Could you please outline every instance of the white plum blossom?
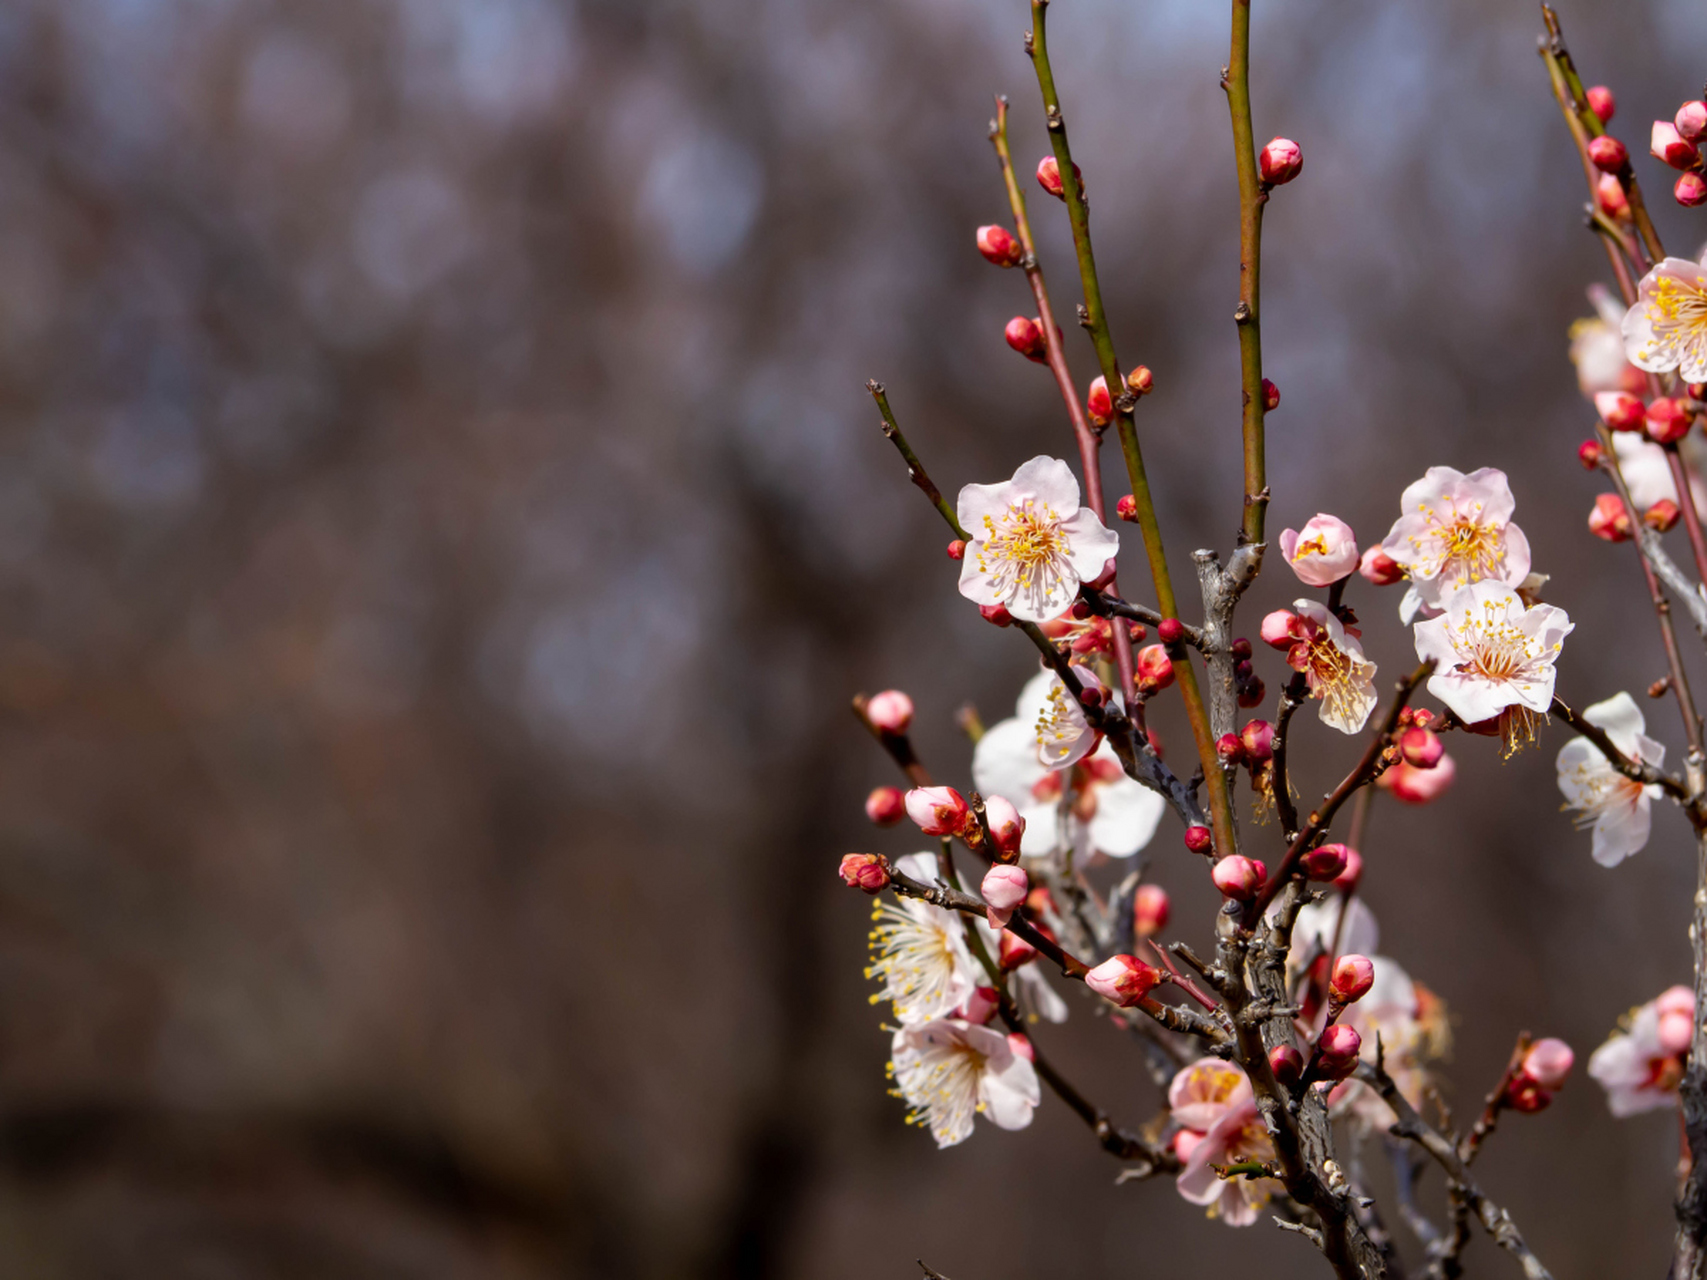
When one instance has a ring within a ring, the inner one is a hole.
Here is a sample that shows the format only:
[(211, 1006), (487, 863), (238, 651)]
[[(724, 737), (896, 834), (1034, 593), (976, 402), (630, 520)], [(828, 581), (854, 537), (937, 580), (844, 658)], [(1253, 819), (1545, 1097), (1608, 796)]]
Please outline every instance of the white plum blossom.
[(1627, 310), (1604, 285), (1597, 283), (1589, 287), (1588, 294), (1597, 312), (1596, 317), (1576, 320), (1569, 328), (1570, 357), (1576, 368), (1581, 392), (1588, 397), (1607, 391), (1639, 392), (1643, 385), (1641, 374), (1629, 362), (1625, 353), (1622, 325)]
[(1508, 708), (1516, 709), (1519, 730), (1528, 726), (1527, 714), (1545, 715), (1551, 706), (1556, 673), (1554, 666), (1564, 639), (1574, 627), (1563, 610), (1545, 603), (1526, 608), (1517, 592), (1499, 582), (1481, 581), (1458, 589), (1441, 600), (1446, 613), (1414, 625), (1416, 650), (1420, 659), (1436, 661), (1436, 669), (1426, 687), (1467, 725), (1496, 719)]
[(1639, 283), (1636, 302), (1624, 316), (1621, 327), (1627, 359), (1638, 368), (1655, 374), (1676, 371), (1685, 383), (1707, 381), (1707, 268), (1689, 259), (1667, 257), (1651, 269)]
[(1401, 498), (1401, 513), (1380, 548), (1406, 571), (1412, 582), (1401, 605), (1401, 619), (1408, 623), (1423, 609), (1433, 613), (1444, 607), (1444, 597), (1462, 586), (1488, 580), (1516, 587), (1530, 574), (1531, 554), (1525, 534), (1510, 520), (1516, 505), (1504, 472), (1485, 467), (1466, 475), (1451, 467), (1437, 466), (1406, 488)]
[[(913, 899), (903, 899), (894, 903), (879, 901), (874, 905), (874, 925), (870, 937), (872, 960), (865, 976), (879, 978), (883, 985), (872, 1001), (890, 1000), (895, 1018), (905, 1026), (943, 1017), (962, 1006), (977, 988), (973, 962), (965, 940), (964, 927), (956, 913)], [(895, 865), (905, 875), (928, 885), (937, 879), (937, 859), (932, 853), (918, 853), (897, 859)]]
[[(1578, 826), (1593, 826), (1592, 856), (1601, 866), (1614, 866), (1646, 845), (1650, 835), (1651, 801), (1663, 794), (1659, 786), (1642, 784), (1618, 772), (1595, 744), (1580, 736), (1564, 745), (1557, 756), (1558, 784), (1568, 806), (1578, 811)], [(1657, 767), (1664, 763), (1665, 746), (1645, 735), (1645, 719), (1631, 695), (1622, 691), (1610, 699), (1584, 709), (1583, 718), (1606, 731), (1614, 746), (1627, 757)]]
[(1299, 598), (1292, 605), (1294, 616), (1288, 628), (1292, 642), (1287, 651), (1288, 665), (1306, 676), (1311, 696), (1319, 700), (1318, 715), (1322, 722), (1347, 734), (1359, 733), (1378, 700), (1373, 681), (1377, 667), (1365, 658), (1358, 634), (1347, 630), (1334, 615), (1318, 602)]
[(1020, 621), (1042, 622), (1057, 617), (1075, 602), (1081, 582), (1097, 579), (1118, 549), (1118, 535), (1104, 526), (1091, 509), (1080, 506), (1080, 486), (1069, 465), (1060, 460), (1040, 455), (1023, 464), (1009, 481), (992, 485), (969, 484), (961, 489), (957, 505), (958, 521), (968, 535), (959, 584), (960, 593), (981, 606), (1001, 605)]
[(1282, 554), (1299, 579), (1307, 585), (1321, 587), (1329, 586), (1356, 571), (1359, 564), (1359, 553), (1353, 529), (1333, 515), (1318, 513), (1299, 530), (1285, 529), (1280, 536), (1279, 543)]
[(1178, 1072), (1169, 1087), (1169, 1107), (1180, 1130), (1174, 1145), (1184, 1164), (1175, 1184), (1181, 1196), (1191, 1203), (1208, 1206), (1211, 1214), (1231, 1226), (1249, 1226), (1257, 1221), (1261, 1207), (1282, 1188), (1275, 1179), (1221, 1178), (1215, 1167), (1250, 1161), (1267, 1162), (1275, 1158), (1275, 1150), (1260, 1115), (1249, 1080), (1240, 1066), (1214, 1058), (1203, 1058)]
[(1684, 1057), (1691, 1043), (1695, 1007), (1693, 992), (1686, 986), (1675, 986), (1628, 1015), (1625, 1025), (1590, 1055), (1587, 1071), (1606, 1090), (1609, 1109), (1615, 1117), (1622, 1118), (1674, 1105), (1684, 1069)]
[[(1129, 857), (1145, 847), (1154, 835), (1166, 807), (1161, 797), (1127, 776), (1106, 740), (1093, 752), (1065, 768), (1047, 768), (1039, 757), (1038, 724), (1048, 719), (1053, 691), (1066, 692), (1052, 672), (1039, 672), (1022, 689), (1015, 715), (988, 728), (974, 750), (972, 773), (975, 785), (984, 796), (998, 795), (1013, 803), (1026, 823), (1020, 850), (1026, 856), (1047, 855), (1065, 842), (1082, 858), (1095, 850), (1114, 857)], [(1066, 828), (1061, 826), (1065, 806)]]
[(1015, 1050), (1009, 1037), (993, 1029), (949, 1017), (898, 1028), (891, 1043), (892, 1070), (899, 1093), (912, 1109), (909, 1120), (929, 1129), (939, 1148), (959, 1144), (972, 1134), (974, 1116), (981, 1112), (999, 1127), (1013, 1131), (1027, 1127), (1040, 1100), (1040, 1086), (1033, 1062)]
[[(1403, 1095), (1415, 1107), (1423, 1107), (1428, 1084), (1426, 1061), (1444, 1056), (1450, 1044), (1449, 1024), (1440, 1001), (1417, 983), (1392, 958), (1370, 954), (1375, 980), (1363, 998), (1347, 1008), (1339, 1020), (1357, 1031), (1361, 1037), (1360, 1058), (1367, 1063), (1375, 1063), (1378, 1037), (1386, 1069)], [(1347, 1080), (1330, 1094), (1330, 1104), (1336, 1112), (1348, 1112), (1365, 1124), (1384, 1131), (1398, 1119), (1376, 1092), (1356, 1080)]]

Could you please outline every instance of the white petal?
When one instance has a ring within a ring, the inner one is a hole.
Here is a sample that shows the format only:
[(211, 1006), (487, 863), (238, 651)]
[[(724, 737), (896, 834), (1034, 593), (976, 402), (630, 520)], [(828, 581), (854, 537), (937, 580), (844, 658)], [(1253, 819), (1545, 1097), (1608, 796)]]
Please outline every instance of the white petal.
[(1112, 857), (1132, 856), (1150, 842), (1166, 810), (1166, 804), (1160, 795), (1126, 776), (1096, 787), (1097, 808), (1088, 825), (1089, 841), (1095, 848)]
[(1645, 793), (1637, 792), (1631, 802), (1612, 805), (1605, 810), (1595, 824), (1593, 835), (1592, 856), (1599, 865), (1610, 867), (1616, 865), (1627, 857), (1641, 850), (1648, 841), (1651, 827), (1651, 804)]
[(1011, 486), (1016, 493), (1031, 495), (1053, 508), (1059, 516), (1065, 517), (1080, 509), (1080, 485), (1070, 466), (1062, 460), (1044, 455), (1039, 455), (1022, 464), (1012, 477)]
[(971, 769), (974, 785), (984, 797), (1001, 796), (1022, 810), (1033, 803), (1032, 787), (1046, 775), (1036, 758), (1035, 743), (1035, 720), (1025, 722), (1016, 717), (1001, 721), (988, 728), (975, 747)]

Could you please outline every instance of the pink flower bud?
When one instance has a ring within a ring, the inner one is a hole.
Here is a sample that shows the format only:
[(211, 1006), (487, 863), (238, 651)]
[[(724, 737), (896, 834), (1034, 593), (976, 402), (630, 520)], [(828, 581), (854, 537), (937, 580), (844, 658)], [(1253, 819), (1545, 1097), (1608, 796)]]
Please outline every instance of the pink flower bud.
[(1455, 777), (1456, 765), (1450, 754), (1443, 754), (1435, 767), (1430, 769), (1420, 769), (1401, 759), (1379, 777), (1378, 784), (1399, 800), (1413, 804), (1423, 804), (1434, 800), (1448, 788)]
[(1291, 1086), (1301, 1078), (1304, 1066), (1302, 1056), (1297, 1048), (1288, 1044), (1281, 1044), (1269, 1050), (1268, 1057), (1271, 1070), (1278, 1081), (1284, 1085)]
[(1681, 206), (1694, 208), (1707, 202), (1707, 183), (1698, 172), (1691, 171), (1681, 174), (1674, 184), (1674, 198)]
[(951, 560), (958, 561), (963, 560), (966, 548), (965, 540), (955, 539), (947, 543), (946, 554)]
[(1589, 107), (1599, 119), (1604, 127), (1614, 117), (1616, 103), (1614, 93), (1607, 86), (1597, 85), (1587, 89), (1585, 94)]
[(969, 814), (967, 802), (955, 788), (944, 786), (913, 788), (905, 797), (905, 806), (909, 816), (925, 834), (935, 836), (953, 835), (963, 829)]
[(1024, 819), (1010, 802), (1001, 796), (992, 796), (984, 801), (986, 820), (1001, 856), (1011, 859), (1017, 857), (1026, 823)]
[(1413, 725), (1398, 734), (1397, 744), (1406, 763), (1419, 769), (1434, 769), (1444, 754), (1444, 748), (1438, 736), (1433, 731), (1421, 726)]
[(1693, 1036), (1694, 1010), (1693, 994), (1689, 987), (1675, 986), (1660, 995), (1654, 1003), (1658, 1017), (1657, 1033), (1660, 1046), (1665, 1053), (1680, 1055), (1688, 1050)]
[(1609, 428), (1614, 431), (1641, 431), (1645, 422), (1646, 410), (1638, 398), (1626, 392), (1604, 391), (1595, 394), (1594, 399), (1596, 409)]
[(1608, 174), (1615, 174), (1627, 163), (1628, 157), (1627, 149), (1621, 141), (1609, 135), (1603, 135), (1592, 139), (1588, 144), (1587, 152), (1595, 167)]
[(1302, 856), (1299, 864), (1309, 880), (1317, 882), (1334, 882), (1346, 871), (1348, 848), (1341, 843), (1328, 843), (1311, 850)]
[(1006, 1037), (1010, 1048), (1015, 1056), (1029, 1062), (1035, 1062), (1036, 1055), (1035, 1050), (1029, 1038), (1022, 1033), (1010, 1032)]
[(1345, 870), (1332, 881), (1333, 886), (1346, 893), (1355, 892), (1361, 880), (1364, 862), (1358, 850), (1349, 846), (1343, 846), (1345, 859)]
[(975, 989), (973, 993), (956, 1013), (956, 1016), (975, 1025), (986, 1024), (1000, 1006), (1000, 994), (994, 987), (980, 986)]
[(1289, 139), (1276, 137), (1261, 149), (1258, 159), (1260, 176), (1263, 181), (1273, 186), (1282, 185), (1291, 181), (1298, 175), (1302, 167), (1302, 154), (1298, 144)]
[(1165, 927), (1170, 915), (1170, 900), (1168, 894), (1161, 886), (1154, 884), (1141, 884), (1136, 891), (1133, 905), (1134, 931), (1139, 938), (1149, 938)]
[(1683, 103), (1674, 117), (1674, 127), (1682, 139), (1691, 142), (1697, 142), (1707, 131), (1707, 104), (1700, 100), (1694, 100)]
[(1596, 199), (1599, 206), (1604, 213), (1615, 219), (1622, 219), (1630, 215), (1628, 198), (1618, 177), (1611, 173), (1601, 174), (1596, 186)]
[(1593, 536), (1609, 542), (1622, 542), (1631, 539), (1632, 525), (1629, 513), (1618, 494), (1599, 494), (1588, 518), (1588, 526)]
[(868, 819), (878, 826), (887, 827), (897, 824), (907, 814), (903, 794), (898, 788), (891, 786), (879, 786), (869, 794), (865, 803), (865, 811)]
[(1224, 764), (1238, 764), (1244, 759), (1245, 751), (1242, 739), (1238, 734), (1228, 733), (1223, 735), (1217, 740), (1216, 747), (1217, 756)]
[(886, 690), (873, 696), (867, 703), (867, 715), (873, 725), (886, 732), (897, 734), (905, 733), (910, 725), (914, 712), (914, 706), (909, 696), (900, 690)]
[(1113, 404), (1107, 387), (1105, 378), (1100, 375), (1091, 382), (1086, 404), (1087, 417), (1096, 425), (1106, 424), (1113, 416)]
[(1272, 746), (1274, 734), (1273, 726), (1265, 720), (1256, 719), (1247, 723), (1241, 731), (1241, 740), (1247, 755), (1253, 763), (1262, 763), (1272, 758)]
[(1131, 494), (1121, 495), (1117, 502), (1117, 515), (1122, 521), (1133, 522), (1138, 521), (1138, 512), (1135, 497)]
[(1013, 621), (1012, 616), (1005, 606), (997, 605), (983, 605), (979, 607), (980, 614), (987, 621), (999, 627), (1009, 627)]
[(1269, 379), (1264, 378), (1261, 383), (1265, 412), (1271, 412), (1277, 409), (1280, 403), (1280, 394), (1277, 385)]
[(1173, 665), (1164, 646), (1159, 644), (1143, 647), (1137, 656), (1136, 667), (1140, 689), (1146, 692), (1155, 692), (1172, 685), (1174, 678)]
[(1135, 394), (1141, 396), (1147, 394), (1153, 389), (1154, 379), (1152, 371), (1146, 366), (1140, 364), (1130, 371), (1126, 379), (1127, 386)]
[(1693, 423), (1693, 418), (1675, 398), (1661, 397), (1652, 401), (1647, 407), (1646, 429), (1648, 436), (1656, 442), (1662, 444), (1675, 442), (1687, 435)]
[(998, 961), (999, 966), (1004, 972), (1014, 970), (1035, 959), (1038, 953), (1032, 944), (1005, 929), (1001, 932)]
[(1355, 1071), (1361, 1047), (1361, 1037), (1355, 1029), (1347, 1025), (1337, 1023), (1324, 1029), (1318, 1041), (1316, 1062), (1318, 1074), (1323, 1078), (1333, 1080), (1343, 1079)]
[(1023, 258), (1023, 246), (1009, 231), (998, 225), (986, 225), (978, 228), (976, 239), (979, 252), (993, 264), (1005, 268), (1017, 265)]
[(1403, 568), (1382, 550), (1378, 544), (1364, 551), (1359, 564), (1359, 573), (1373, 585), (1380, 586), (1391, 585), (1403, 580), (1405, 576)]
[(1262, 622), (1260, 634), (1263, 641), (1272, 647), (1281, 650), (1289, 650), (1296, 641), (1295, 630), (1298, 616), (1287, 610), (1276, 610), (1265, 616)]
[(889, 885), (891, 877), (891, 869), (885, 857), (879, 854), (848, 854), (842, 858), (837, 872), (848, 887), (857, 888), (868, 894), (875, 895)]
[(993, 926), (998, 927), (1004, 925), (1015, 909), (1025, 902), (1030, 887), (1029, 879), (1025, 871), (1017, 866), (1008, 864), (995, 864), (986, 873), (980, 886)]
[(1596, 440), (1585, 440), (1578, 448), (1578, 460), (1585, 470), (1593, 471), (1598, 469), (1603, 463), (1605, 456), (1605, 451), (1602, 445)]
[(1692, 168), (1700, 159), (1699, 151), (1693, 144), (1682, 137), (1673, 123), (1665, 121), (1655, 121), (1652, 128), (1650, 149), (1653, 156), (1673, 168), (1681, 170)]
[(1354, 532), (1344, 521), (1325, 513), (1317, 513), (1299, 530), (1285, 529), (1278, 538), (1281, 553), (1300, 580), (1309, 586), (1328, 586), (1348, 576), (1359, 568), (1360, 559)]
[(1159, 970), (1130, 955), (1117, 955), (1090, 970), (1083, 980), (1091, 990), (1122, 1007), (1130, 1007), (1139, 1003), (1158, 984), (1162, 976)]
[(1644, 524), (1660, 532), (1667, 532), (1677, 524), (1681, 513), (1678, 505), (1670, 499), (1660, 499), (1649, 508), (1643, 517)]
[(1329, 987), (1330, 996), (1336, 1002), (1343, 1005), (1355, 1003), (1368, 993), (1373, 985), (1374, 973), (1372, 962), (1365, 955), (1349, 954), (1340, 957), (1335, 963)]
[(1521, 1072), (1545, 1090), (1555, 1091), (1562, 1087), (1574, 1063), (1574, 1052), (1564, 1041), (1554, 1038), (1545, 1038), (1534, 1043), (1522, 1061)]
[[(1037, 166), (1036, 175), (1039, 184), (1049, 193), (1059, 198), (1065, 199), (1064, 187), (1057, 160), (1052, 154), (1043, 158)], [(1084, 189), (1082, 174), (1079, 168), (1075, 163), (1074, 172), (1082, 194)]]
[(1194, 853), (1202, 853), (1208, 851), (1212, 846), (1212, 833), (1209, 827), (1198, 825), (1186, 827), (1183, 838), (1186, 847)]
[(1004, 336), (1007, 344), (1014, 350), (1036, 362), (1044, 364), (1047, 360), (1047, 343), (1043, 329), (1038, 320), (1016, 315), (1005, 327)]
[(1259, 861), (1240, 855), (1230, 855), (1216, 863), (1212, 871), (1212, 880), (1217, 888), (1227, 897), (1242, 901), (1249, 901), (1260, 893), (1266, 881), (1266, 867)]

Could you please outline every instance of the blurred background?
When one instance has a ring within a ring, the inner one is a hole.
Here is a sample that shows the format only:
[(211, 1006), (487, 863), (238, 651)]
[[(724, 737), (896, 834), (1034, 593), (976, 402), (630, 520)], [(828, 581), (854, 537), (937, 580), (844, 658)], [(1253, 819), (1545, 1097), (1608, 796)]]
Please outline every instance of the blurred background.
[[(1191, 1275), (1244, 1258), (1281, 1277), (1322, 1273), (1303, 1241), (1208, 1223), (1165, 1182), (1114, 1185), (1118, 1167), (1053, 1098), (1030, 1128), (937, 1153), (885, 1091), (886, 1038), (862, 977), (868, 905), (832, 875), (845, 850), (910, 851), (907, 835), (870, 829), (859, 805), (889, 767), (846, 709), (852, 693), (901, 686), (919, 703), (916, 741), (938, 776), (966, 783), (960, 703), (1003, 717), (1034, 660), (955, 595), (943, 529), (878, 433), (863, 379), (882, 378), (912, 439), (947, 490), (1071, 445), (1049, 378), (1003, 346), (1002, 323), (1030, 308), (1022, 276), (985, 265), (971, 235), (1005, 208), (984, 131), (994, 91), (1009, 93), (1022, 168), (1046, 151), (1016, 0), (6, 0), (0, 14), (0, 1236), (13, 1277), (910, 1277), (920, 1256), (956, 1280)], [(1506, 467), (1550, 598), (1577, 619), (1559, 687), (1578, 706), (1663, 674), (1631, 549), (1590, 540), (1583, 524), (1596, 489), (1573, 456), (1591, 421), (1567, 362), (1565, 332), (1606, 263), (1582, 225), (1583, 180), (1534, 51), (1541, 16), (1527, 0), (1262, 0), (1256, 14), (1256, 134), (1298, 139), (1306, 170), (1268, 206), (1265, 363), (1285, 399), (1269, 422), (1274, 531), (1329, 509), (1377, 541), (1426, 465)], [(1140, 421), (1177, 575), (1197, 545), (1230, 546), (1237, 513), (1236, 216), (1225, 103), (1225, 7), (1202, 0), (1058, 0), (1051, 39), (1122, 360), (1156, 370)], [(1552, 732), (1505, 765), (1490, 741), (1455, 741), (1457, 787), (1430, 810), (1373, 809), (1365, 886), (1390, 953), (1458, 1012), (1449, 1096), (1466, 1113), (1496, 1078), (1517, 1030), (1565, 1036), (1585, 1059), (1624, 1010), (1686, 976), (1692, 856), (1682, 820), (1665, 812), (1645, 853), (1608, 873), (1558, 809)], [(1616, 1124), (1581, 1069), (1550, 1111), (1503, 1125), (1481, 1172), (1561, 1278), (1663, 1273), (1678, 1136), (1669, 1113)], [(1707, 38), (1691, 0), (1567, 4), (1561, 17), (1586, 79), (1611, 83), (1631, 150), (1702, 83)], [(1117, 1118), (1136, 1125), (1158, 1104), (1134, 1050), (1079, 1000), (1047, 1048)], [(1150, 853), (1184, 939), (1207, 939), (1212, 893), (1167, 823)], [(1369, 650), (1388, 676), (1413, 664), (1396, 601), (1356, 584)], [(1033, 193), (1058, 311), (1078, 297), (1061, 206)], [(1673, 251), (1694, 253), (1707, 225), (1669, 202), (1665, 171), (1637, 161)], [(1336, 780), (1350, 744), (1310, 721), (1305, 788)], [(1246, 626), (1295, 592), (1271, 571), (1245, 606)], [(1653, 703), (1649, 727), (1679, 750), (1674, 707)], [(1475, 1274), (1510, 1268), (1480, 1236), (1468, 1253)], [(1190, 740), (1168, 706), (1161, 732), (1185, 756)]]

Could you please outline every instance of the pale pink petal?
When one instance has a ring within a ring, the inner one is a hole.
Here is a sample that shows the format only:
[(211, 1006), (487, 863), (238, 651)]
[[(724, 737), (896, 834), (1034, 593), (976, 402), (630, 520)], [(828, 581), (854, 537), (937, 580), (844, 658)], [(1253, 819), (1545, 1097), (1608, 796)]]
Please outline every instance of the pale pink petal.
[(1053, 508), (1058, 515), (1064, 517), (1080, 509), (1080, 485), (1070, 466), (1062, 460), (1045, 455), (1039, 455), (1022, 464), (1012, 477), (1011, 488), (1020, 494), (1029, 495)]

